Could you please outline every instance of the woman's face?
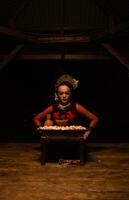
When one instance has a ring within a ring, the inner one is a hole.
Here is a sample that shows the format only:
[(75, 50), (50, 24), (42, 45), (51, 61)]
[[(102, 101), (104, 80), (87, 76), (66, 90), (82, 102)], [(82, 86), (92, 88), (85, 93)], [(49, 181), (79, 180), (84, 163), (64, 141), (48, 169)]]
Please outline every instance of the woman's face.
[(69, 87), (66, 85), (60, 85), (58, 88), (58, 97), (62, 104), (64, 104), (64, 105), (68, 103), (70, 99), (71, 95), (71, 91)]

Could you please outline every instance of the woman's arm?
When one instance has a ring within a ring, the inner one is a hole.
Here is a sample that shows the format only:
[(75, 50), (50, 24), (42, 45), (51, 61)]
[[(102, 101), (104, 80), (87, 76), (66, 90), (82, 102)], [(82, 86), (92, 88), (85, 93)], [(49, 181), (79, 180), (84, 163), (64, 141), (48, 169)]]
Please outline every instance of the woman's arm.
[(37, 127), (41, 126), (41, 122), (43, 118), (44, 119), (48, 113), (49, 115), (53, 110), (53, 106), (52, 105), (48, 107), (44, 110), (35, 116), (33, 120), (36, 127), (37, 125)]
[(88, 119), (89, 123), (88, 131), (86, 131), (84, 135), (84, 138), (85, 140), (96, 126), (99, 120), (97, 116), (96, 115), (92, 113), (81, 105), (80, 104), (76, 104), (76, 106), (77, 112), (83, 115)]

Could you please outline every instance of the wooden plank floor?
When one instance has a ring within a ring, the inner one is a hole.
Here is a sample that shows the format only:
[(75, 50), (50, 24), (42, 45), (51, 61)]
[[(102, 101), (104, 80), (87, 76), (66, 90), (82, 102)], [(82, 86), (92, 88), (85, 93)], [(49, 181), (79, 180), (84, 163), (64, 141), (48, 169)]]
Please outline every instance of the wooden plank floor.
[(49, 162), (44, 166), (41, 165), (39, 160), (41, 152), (40, 151), (40, 143), (1, 143), (0, 146), (0, 199), (3, 200), (71, 200), (122, 200), (129, 200), (129, 143), (120, 144), (102, 143), (87, 144), (89, 155), (91, 159), (83, 166), (75, 165), (60, 165), (57, 163), (53, 163)]

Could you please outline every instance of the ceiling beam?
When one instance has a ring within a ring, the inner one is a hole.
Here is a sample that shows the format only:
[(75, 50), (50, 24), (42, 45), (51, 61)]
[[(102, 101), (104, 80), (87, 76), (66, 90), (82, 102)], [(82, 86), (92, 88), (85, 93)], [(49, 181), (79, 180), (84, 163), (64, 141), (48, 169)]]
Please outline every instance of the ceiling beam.
[[(85, 54), (83, 53), (79, 54), (75, 54), (69, 53), (70, 54), (65, 53), (63, 57), (63, 59), (68, 60), (110, 60), (111, 58), (110, 56), (96, 53)], [(18, 57), (18, 59), (23, 60), (61, 60), (62, 58), (62, 57), (61, 53), (57, 53), (41, 54), (42, 53), (35, 54), (31, 53), (33, 54), (23, 54)], [(0, 59), (6, 59), (7, 55), (0, 55)]]
[(53, 36), (49, 34), (49, 36), (43, 34), (38, 36), (39, 35), (35, 36), (31, 36), (15, 30), (8, 28), (4, 27), (0, 27), (0, 34), (5, 34), (3, 35), (9, 36), (13, 38), (18, 39), (23, 42), (25, 42), (33, 44), (56, 44), (60, 43), (58, 44), (73, 43), (85, 43), (83, 42), (87, 43), (91, 41), (90, 37), (86, 35), (81, 36), (81, 35), (74, 36), (72, 35), (73, 36), (61, 35), (57, 36)]
[(117, 60), (129, 70), (129, 61), (115, 49), (109, 44), (107, 43), (102, 43), (101, 45), (116, 59)]
[(23, 47), (25, 45), (19, 45), (11, 51), (8, 56), (4, 59), (0, 65), (0, 71), (8, 64), (16, 57), (19, 52)]

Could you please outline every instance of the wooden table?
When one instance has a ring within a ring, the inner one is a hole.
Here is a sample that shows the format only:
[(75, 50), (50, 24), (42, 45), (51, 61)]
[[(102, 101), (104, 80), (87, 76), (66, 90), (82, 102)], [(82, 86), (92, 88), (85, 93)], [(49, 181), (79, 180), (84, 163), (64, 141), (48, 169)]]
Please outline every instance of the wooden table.
[(85, 150), (85, 141), (83, 137), (84, 131), (85, 130), (81, 131), (76, 130), (74, 131), (69, 130), (71, 131), (66, 130), (68, 131), (61, 131), (57, 130), (55, 131), (51, 130), (51, 131), (42, 130), (41, 132), (40, 130), (41, 136), (41, 154), (42, 152), (41, 159), (41, 163), (43, 166), (46, 162), (46, 153), (47, 143), (51, 141), (59, 141), (63, 140), (64, 141), (68, 141), (79, 142), (80, 150), (79, 148), (80, 153), (79, 151), (80, 159), (80, 165), (84, 165), (85, 161), (84, 148)]

